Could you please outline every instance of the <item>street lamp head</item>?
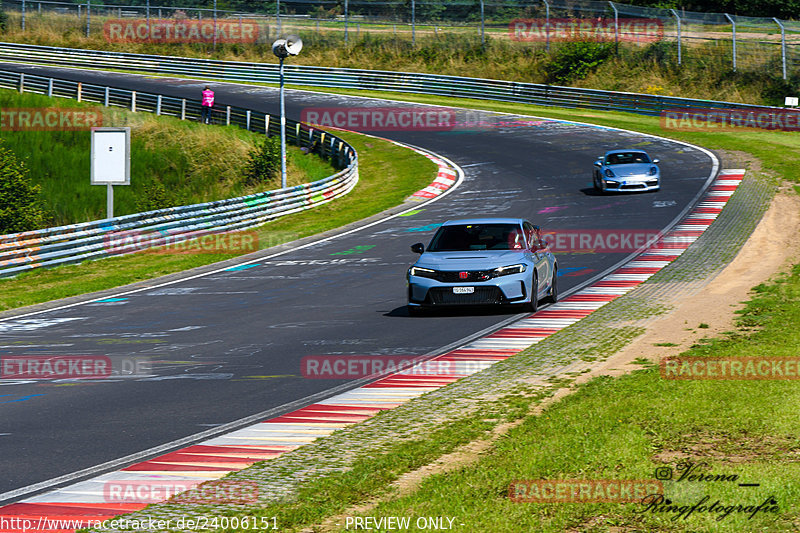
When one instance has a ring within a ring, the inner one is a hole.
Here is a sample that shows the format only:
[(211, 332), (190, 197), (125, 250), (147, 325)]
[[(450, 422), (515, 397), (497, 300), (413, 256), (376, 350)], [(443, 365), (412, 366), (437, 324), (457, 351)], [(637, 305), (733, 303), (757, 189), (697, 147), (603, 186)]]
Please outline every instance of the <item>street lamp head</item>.
[(301, 38), (297, 36), (289, 36), (284, 39), (279, 39), (274, 42), (272, 48), (273, 54), (279, 58), (284, 59), (291, 55), (292, 56), (298, 55), (304, 45)]

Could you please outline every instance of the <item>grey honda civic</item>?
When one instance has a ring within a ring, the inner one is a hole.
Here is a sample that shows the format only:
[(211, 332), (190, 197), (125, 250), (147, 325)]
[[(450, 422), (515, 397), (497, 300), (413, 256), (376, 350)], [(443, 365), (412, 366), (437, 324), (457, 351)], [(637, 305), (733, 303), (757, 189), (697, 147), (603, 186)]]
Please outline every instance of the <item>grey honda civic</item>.
[(518, 304), (526, 311), (536, 312), (540, 300), (557, 301), (557, 261), (542, 236), (541, 229), (527, 220), (515, 218), (476, 218), (448, 221), (441, 225), (426, 249), (422, 243), (412, 245), (411, 250), (422, 255), (408, 270), (408, 310), (411, 315), (421, 310), (451, 306), (506, 305)]

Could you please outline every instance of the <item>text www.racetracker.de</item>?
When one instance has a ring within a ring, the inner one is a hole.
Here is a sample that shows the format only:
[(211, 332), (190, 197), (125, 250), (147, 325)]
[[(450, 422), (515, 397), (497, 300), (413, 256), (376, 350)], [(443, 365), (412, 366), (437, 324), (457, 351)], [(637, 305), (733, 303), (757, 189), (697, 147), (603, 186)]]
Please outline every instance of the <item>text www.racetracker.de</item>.
[(103, 520), (81, 519), (52, 519), (46, 516), (40, 516), (36, 518), (27, 517), (0, 517), (0, 530), (9, 530), (20, 531), (75, 530), (85, 528), (101, 529), (146, 530), (167, 530), (172, 529), (195, 530), (226, 529), (230, 528), (261, 531), (278, 529), (277, 518), (264, 516), (192, 516), (166, 519), (158, 518), (145, 518), (139, 519), (119, 518)]

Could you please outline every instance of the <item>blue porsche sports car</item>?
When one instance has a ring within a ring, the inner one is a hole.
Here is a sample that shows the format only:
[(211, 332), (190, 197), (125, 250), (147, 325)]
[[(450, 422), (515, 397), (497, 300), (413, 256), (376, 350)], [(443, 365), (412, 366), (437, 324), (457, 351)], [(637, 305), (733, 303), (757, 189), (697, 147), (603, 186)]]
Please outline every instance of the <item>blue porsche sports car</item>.
[(540, 299), (547, 298), (553, 302), (557, 301), (557, 262), (543, 238), (539, 227), (524, 219), (508, 218), (481, 218), (447, 221), (439, 228), (426, 249), (422, 243), (413, 244), (411, 250), (422, 255), (407, 272), (408, 288), (408, 307), (410, 314), (423, 309), (449, 306), (519, 304), (527, 311), (536, 311)]
[(656, 191), (660, 189), (660, 170), (658, 166), (659, 160), (650, 158), (646, 152), (639, 150), (613, 150), (607, 152), (594, 163), (595, 167), (593, 173), (593, 184), (596, 191)]

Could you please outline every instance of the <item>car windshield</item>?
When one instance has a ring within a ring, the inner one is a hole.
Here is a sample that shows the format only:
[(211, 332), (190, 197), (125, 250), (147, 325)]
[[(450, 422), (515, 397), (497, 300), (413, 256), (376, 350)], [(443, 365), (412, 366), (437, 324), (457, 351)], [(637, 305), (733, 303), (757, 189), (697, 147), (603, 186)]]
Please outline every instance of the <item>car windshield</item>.
[(515, 224), (505, 223), (496, 223), (492, 224), (471, 224), (442, 226), (432, 240), (428, 250), (432, 252), (453, 251), (489, 250), (521, 250), (524, 246), (524, 238), (520, 227)]
[(642, 152), (626, 152), (622, 153), (618, 153), (608, 154), (606, 157), (606, 164), (609, 165), (630, 164), (641, 163), (650, 163), (650, 160), (647, 154)]

